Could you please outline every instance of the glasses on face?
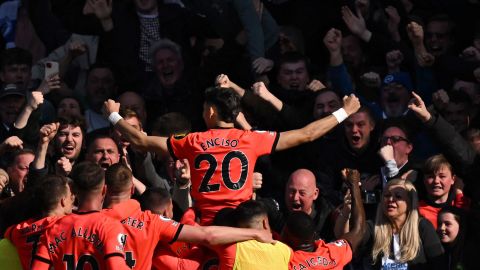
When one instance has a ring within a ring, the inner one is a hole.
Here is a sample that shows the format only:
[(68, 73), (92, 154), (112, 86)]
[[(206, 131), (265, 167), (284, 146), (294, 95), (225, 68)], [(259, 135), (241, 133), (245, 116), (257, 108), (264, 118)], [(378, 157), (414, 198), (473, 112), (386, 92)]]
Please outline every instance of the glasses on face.
[(401, 141), (405, 141), (405, 142), (409, 143), (409, 140), (400, 136), (383, 136), (385, 137), (381, 137), (379, 141), (381, 145), (384, 145), (388, 143), (388, 140), (390, 140), (392, 144), (394, 144)]

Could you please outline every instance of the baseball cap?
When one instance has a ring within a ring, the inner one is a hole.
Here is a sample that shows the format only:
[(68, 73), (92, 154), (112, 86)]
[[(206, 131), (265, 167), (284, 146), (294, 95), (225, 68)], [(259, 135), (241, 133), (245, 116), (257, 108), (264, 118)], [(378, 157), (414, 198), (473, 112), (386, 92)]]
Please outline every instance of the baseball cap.
[(10, 95), (15, 95), (22, 96), (24, 97), (26, 93), (25, 92), (25, 91), (18, 88), (17, 85), (13, 84), (5, 84), (7, 85), (2, 85), (0, 95), (0, 99)]
[(385, 76), (382, 82), (382, 88), (392, 83), (397, 83), (403, 85), (406, 89), (410, 91), (413, 89), (413, 85), (409, 73), (405, 72), (399, 72), (395, 73), (389, 74)]

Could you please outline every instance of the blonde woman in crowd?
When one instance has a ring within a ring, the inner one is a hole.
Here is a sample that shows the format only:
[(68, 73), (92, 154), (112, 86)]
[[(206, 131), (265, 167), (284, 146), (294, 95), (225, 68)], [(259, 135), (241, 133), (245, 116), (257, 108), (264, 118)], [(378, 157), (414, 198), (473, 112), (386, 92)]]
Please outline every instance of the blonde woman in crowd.
[[(362, 269), (361, 265), (366, 269), (400, 269), (404, 270), (419, 269), (446, 269), (446, 263), (444, 263), (444, 251), (433, 226), (430, 222), (419, 215), (417, 191), (411, 182), (400, 179), (393, 179), (387, 183), (383, 191), (382, 199), (378, 206), (377, 210), (376, 221), (367, 221), (367, 227), (363, 241), (364, 253), (360, 258), (365, 258), (369, 263), (354, 263), (354, 269)], [(349, 215), (342, 210), (342, 214), (337, 219), (336, 232), (348, 230), (348, 225), (344, 217)], [(348, 204), (348, 195), (345, 202)]]

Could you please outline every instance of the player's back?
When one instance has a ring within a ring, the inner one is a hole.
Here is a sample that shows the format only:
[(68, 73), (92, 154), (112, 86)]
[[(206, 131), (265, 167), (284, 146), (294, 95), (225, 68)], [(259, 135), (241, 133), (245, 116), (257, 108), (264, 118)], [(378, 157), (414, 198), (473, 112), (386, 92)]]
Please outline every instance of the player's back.
[(352, 251), (347, 241), (343, 240), (338, 240), (332, 243), (326, 243), (320, 240), (315, 243), (316, 247), (314, 251), (310, 252), (298, 250), (294, 252), (288, 268), (293, 270), (308, 269), (330, 269), (335, 270), (344, 269), (342, 268), (352, 260)]
[(124, 249), (126, 238), (123, 227), (119, 222), (112, 219), (97, 211), (83, 212), (71, 214), (60, 219), (46, 230), (45, 234), (41, 237), (39, 247), (37, 253), (34, 257), (33, 265), (32, 269), (47, 269), (50, 264), (56, 269), (90, 269), (95, 270), (112, 269), (114, 265), (116, 270), (130, 269), (126, 265), (124, 259)]
[(231, 128), (229, 129), (211, 129), (205, 132), (192, 133), (182, 138), (170, 137), (168, 144), (171, 155), (175, 158), (188, 158), (190, 165), (192, 184), (191, 194), (195, 202), (195, 207), (201, 211), (202, 225), (204, 220), (211, 221), (218, 210), (225, 207), (235, 207), (242, 202), (250, 199), (253, 193), (253, 183), (252, 179), (254, 166), (258, 157), (270, 153), (274, 150), (278, 136), (276, 132), (247, 131)]
[(4, 236), (11, 241), (11, 242), (16, 248), (21, 261), (22, 267), (24, 269), (30, 269), (32, 260), (32, 257), (36, 252), (37, 247), (40, 237), (45, 231), (48, 227), (57, 221), (60, 218), (54, 216), (40, 219), (41, 220), (30, 219), (15, 225), (13, 225), (7, 229)]
[(110, 209), (103, 210), (104, 214), (119, 219), (125, 230), (127, 237), (125, 248), (126, 263), (131, 268), (137, 270), (147, 270), (151, 269), (154, 250), (158, 243), (166, 245), (175, 241), (182, 227), (180, 223), (148, 211), (141, 211), (139, 203), (134, 200), (128, 200), (115, 205)]

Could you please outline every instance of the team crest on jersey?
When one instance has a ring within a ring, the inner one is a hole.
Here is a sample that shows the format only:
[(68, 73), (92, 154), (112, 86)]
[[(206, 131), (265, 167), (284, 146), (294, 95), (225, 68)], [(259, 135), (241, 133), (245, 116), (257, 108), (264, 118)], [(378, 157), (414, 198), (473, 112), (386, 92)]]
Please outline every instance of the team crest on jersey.
[(274, 136), (275, 134), (275, 132), (270, 131), (258, 130), (254, 130), (254, 132), (259, 133), (270, 133), (268, 134)]
[(159, 215), (159, 218), (164, 221), (168, 222), (172, 220), (171, 219), (162, 215)]
[(173, 226), (177, 226), (179, 223), (169, 218), (162, 215), (158, 215), (160, 219), (166, 222), (171, 222), (171, 223)]
[(334, 242), (335, 245), (339, 247), (341, 247), (345, 245), (345, 241), (341, 240), (338, 240)]
[(125, 234), (120, 233), (119, 235), (118, 233), (117, 240), (119, 245), (115, 248), (119, 251), (123, 251), (126, 244), (127, 239), (127, 235)]
[(186, 135), (187, 137), (187, 133), (183, 133), (185, 134), (175, 134), (173, 135), (174, 139), (178, 140), (183, 139)]

